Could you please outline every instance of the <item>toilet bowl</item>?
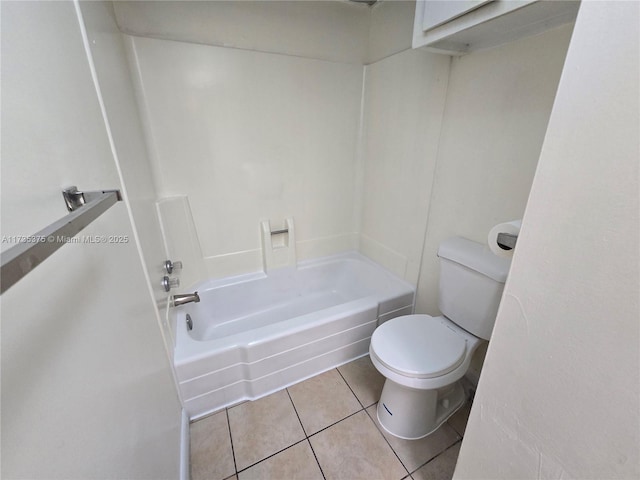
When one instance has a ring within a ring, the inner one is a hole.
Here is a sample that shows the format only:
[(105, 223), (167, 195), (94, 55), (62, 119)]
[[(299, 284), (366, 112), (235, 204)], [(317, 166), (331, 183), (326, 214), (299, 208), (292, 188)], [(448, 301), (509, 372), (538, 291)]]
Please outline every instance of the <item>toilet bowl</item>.
[(443, 315), (436, 317), (420, 314), (396, 317), (380, 325), (373, 333), (369, 351), (372, 364), (386, 379), (377, 408), (379, 424), (392, 435), (405, 439), (420, 439), (432, 433), (465, 403), (466, 395), (460, 381), (467, 371), (474, 352), (483, 341), (489, 339), (511, 261), (493, 255), (482, 245), (460, 237), (455, 237), (442, 243), (438, 252), (441, 268), (440, 276), (439, 305)]
[(482, 341), (459, 327), (443, 316), (433, 317), (426, 315), (408, 315), (395, 318), (386, 322), (374, 331), (369, 350), (371, 361), (386, 380), (378, 406), (378, 421), (389, 433), (404, 439), (418, 439), (426, 436), (438, 429), (452, 414), (465, 404), (466, 397), (462, 385), (457, 381), (463, 377), (469, 366), (473, 353)]

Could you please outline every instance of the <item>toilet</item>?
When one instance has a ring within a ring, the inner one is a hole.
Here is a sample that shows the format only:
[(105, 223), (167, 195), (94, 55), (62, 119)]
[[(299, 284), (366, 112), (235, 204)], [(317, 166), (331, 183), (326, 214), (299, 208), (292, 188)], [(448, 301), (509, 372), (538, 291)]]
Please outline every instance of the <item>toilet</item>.
[(495, 256), (486, 246), (461, 237), (454, 237), (441, 242), (438, 252), (440, 267), (439, 290), (439, 308), (443, 315), (436, 317), (421, 314), (407, 315), (394, 318), (378, 326), (372, 336), (369, 352), (372, 363), (386, 379), (377, 409), (379, 424), (392, 435), (405, 439), (419, 439), (432, 433), (465, 403), (466, 396), (460, 380), (465, 375), (474, 352), (480, 344), (490, 338), (511, 260)]

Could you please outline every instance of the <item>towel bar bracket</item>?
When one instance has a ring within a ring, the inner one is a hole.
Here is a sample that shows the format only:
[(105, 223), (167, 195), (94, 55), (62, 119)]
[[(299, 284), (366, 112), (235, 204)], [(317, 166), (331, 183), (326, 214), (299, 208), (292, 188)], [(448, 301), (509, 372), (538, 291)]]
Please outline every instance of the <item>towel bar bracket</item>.
[(110, 190), (106, 190), (83, 192), (78, 190), (76, 186), (71, 186), (64, 189), (62, 193), (68, 211), (72, 212), (84, 205), (108, 193), (115, 192), (117, 196), (117, 201), (122, 201), (122, 197), (120, 191), (115, 189)]
[(0, 256), (1, 263), (0, 270), (0, 295), (25, 276), (87, 226), (117, 202), (122, 200), (122, 196), (119, 190), (110, 190), (86, 192), (79, 192), (75, 186), (63, 190), (63, 195), (67, 208), (70, 213), (28, 238), (38, 240), (22, 242), (2, 252)]

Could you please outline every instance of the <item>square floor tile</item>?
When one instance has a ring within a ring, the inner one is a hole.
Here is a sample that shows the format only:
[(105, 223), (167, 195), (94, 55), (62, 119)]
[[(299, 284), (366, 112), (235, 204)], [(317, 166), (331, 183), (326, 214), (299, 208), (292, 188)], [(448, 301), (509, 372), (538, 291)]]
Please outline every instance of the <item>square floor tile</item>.
[(286, 391), (282, 390), (261, 399), (244, 403), (228, 410), (231, 433), (237, 468), (239, 471), (304, 439), (304, 433), (290, 399)]
[(449, 418), (448, 423), (456, 430), (459, 435), (464, 436), (464, 434), (469, 416), (471, 408), (471, 403), (468, 403), (458, 410), (453, 416)]
[(313, 480), (323, 480), (323, 476), (308, 441), (304, 440), (273, 456), (268, 458), (238, 474), (239, 480), (273, 480), (277, 479), (288, 480), (296, 479)]
[(229, 431), (226, 410), (197, 421), (190, 425), (191, 479), (223, 480), (235, 473), (235, 469)]
[(360, 410), (362, 407), (337, 370), (333, 369), (320, 375), (311, 378), (288, 388), (288, 390), (307, 435), (310, 435)]
[(365, 408), (377, 402), (380, 398), (385, 379), (378, 371), (371, 362), (370, 357), (367, 355), (356, 360), (337, 368), (353, 391), (360, 402)]
[(407, 472), (371, 420), (363, 410), (354, 415), (310, 437), (310, 441), (319, 463), (327, 480), (339, 479), (352, 480), (362, 479), (369, 480), (374, 479), (399, 480), (407, 476)]
[(367, 409), (367, 412), (375, 423), (409, 472), (412, 472), (445, 450), (459, 440), (460, 438), (456, 431), (445, 422), (437, 431), (419, 440), (405, 440), (394, 436), (385, 431), (379, 424), (376, 411), (377, 405), (373, 405)]
[(415, 480), (447, 480), (452, 479), (460, 449), (461, 443), (458, 443), (441, 454), (412, 474), (412, 478)]

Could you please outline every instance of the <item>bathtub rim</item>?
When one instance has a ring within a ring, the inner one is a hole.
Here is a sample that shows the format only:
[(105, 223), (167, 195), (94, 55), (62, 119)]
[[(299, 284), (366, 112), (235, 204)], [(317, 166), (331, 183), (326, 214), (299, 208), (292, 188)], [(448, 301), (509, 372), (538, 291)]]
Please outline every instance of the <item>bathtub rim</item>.
[[(394, 307), (381, 312), (380, 307), (386, 302), (401, 295), (412, 295), (411, 305), (415, 305), (416, 287), (386, 268), (357, 251), (351, 250), (326, 256), (302, 260), (294, 267), (287, 267), (271, 272), (270, 275), (284, 275), (293, 270), (305, 270), (315, 267), (347, 260), (365, 263), (392, 278), (399, 288), (395, 291), (384, 294), (373, 294), (284, 320), (273, 324), (216, 339), (199, 340), (192, 337), (187, 330), (185, 319), (190, 305), (169, 308), (169, 314), (173, 317), (170, 324), (175, 325), (174, 335), (175, 339), (173, 361), (176, 368), (185, 363), (205, 358), (214, 350), (221, 353), (243, 348), (246, 349), (272, 340), (282, 332), (282, 327), (287, 327), (288, 332), (295, 333), (320, 324), (327, 320), (327, 315), (331, 316), (373, 308), (378, 308), (378, 316), (385, 315), (395, 310)], [(191, 289), (205, 291), (265, 279), (269, 277), (263, 270), (233, 276), (203, 280), (193, 285)]]

